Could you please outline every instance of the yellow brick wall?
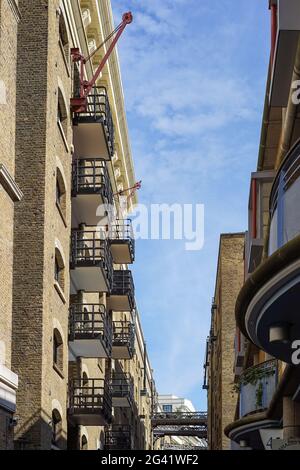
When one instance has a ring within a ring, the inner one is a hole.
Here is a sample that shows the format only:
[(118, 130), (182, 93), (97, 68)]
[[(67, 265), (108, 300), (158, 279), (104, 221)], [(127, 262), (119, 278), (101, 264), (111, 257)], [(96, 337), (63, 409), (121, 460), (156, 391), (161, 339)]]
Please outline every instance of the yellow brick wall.
[(243, 282), (244, 272), (244, 234), (221, 234), (219, 253), (217, 276), (215, 294), (215, 301), (217, 308), (213, 316), (213, 331), (216, 339), (212, 344), (212, 351), (210, 355), (209, 376), (208, 405), (208, 436), (210, 448), (214, 450), (225, 450), (229, 448), (230, 440), (224, 435), (224, 428), (234, 420), (237, 400), (237, 396), (233, 389), (234, 373), (233, 375), (234, 353), (234, 339), (236, 328), (234, 311), (236, 299)]

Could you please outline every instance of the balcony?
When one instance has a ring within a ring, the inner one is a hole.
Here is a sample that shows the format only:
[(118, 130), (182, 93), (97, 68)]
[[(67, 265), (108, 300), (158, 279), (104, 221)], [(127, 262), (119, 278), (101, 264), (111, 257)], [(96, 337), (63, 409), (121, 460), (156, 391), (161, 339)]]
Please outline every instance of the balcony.
[(135, 305), (134, 286), (132, 275), (131, 271), (127, 270), (113, 270), (113, 279), (111, 292), (108, 301), (110, 310), (121, 312), (125, 311), (130, 312), (134, 309)]
[(126, 450), (131, 450), (131, 426), (123, 426), (113, 425), (112, 428), (105, 431), (105, 450), (109, 451)]
[(292, 347), (293, 341), (300, 338), (300, 319), (299, 315), (300, 293), (300, 188), (300, 142), (299, 140), (289, 152), (278, 171), (274, 181), (270, 197), (270, 214), (271, 220), (269, 242), (269, 257), (253, 273), (246, 282), (239, 295), (236, 306), (236, 313), (237, 321), (244, 335), (250, 338), (252, 342), (272, 356), (282, 360), (288, 363), (292, 363), (292, 355), (294, 351)]
[(269, 406), (276, 389), (278, 377), (277, 372), (277, 360), (270, 360), (245, 370), (240, 378), (240, 411), (239, 409), (240, 419), (250, 414), (261, 412), (266, 410)]
[[(77, 226), (81, 223), (91, 226), (97, 226), (102, 217), (106, 215), (108, 205), (113, 205), (114, 201), (113, 193), (108, 172), (105, 161), (100, 159), (85, 159), (77, 158), (72, 165), (72, 226)], [(104, 206), (102, 211), (100, 206)]]
[(70, 420), (73, 424), (87, 426), (104, 426), (110, 423), (112, 415), (112, 406), (111, 391), (110, 387), (106, 381), (102, 379), (79, 379), (71, 381), (69, 395), (69, 407), (68, 414)]
[(123, 221), (118, 219), (110, 225), (108, 236), (114, 263), (119, 264), (130, 264), (134, 262), (135, 254), (135, 243), (132, 225), (132, 221), (128, 219)]
[(88, 97), (87, 108), (86, 112), (75, 115), (73, 123), (74, 148), (76, 156), (85, 156), (85, 158), (99, 158), (110, 161), (114, 153), (114, 129), (111, 111), (106, 89), (103, 87), (95, 87), (92, 92)]
[(268, 449), (268, 442), (270, 438), (266, 439), (267, 435), (272, 436), (276, 436), (280, 427), (280, 421), (269, 413), (271, 403), (277, 389), (278, 377), (278, 365), (276, 360), (269, 360), (244, 370), (242, 374), (239, 378), (239, 402), (238, 415), (236, 420), (225, 427), (225, 435), (233, 441), (241, 446), (256, 450)]
[(131, 359), (134, 353), (134, 349), (135, 335), (134, 326), (131, 322), (125, 321), (113, 321), (113, 331), (112, 354), (112, 359)]
[(70, 269), (71, 280), (76, 291), (83, 290), (87, 292), (109, 292), (112, 286), (113, 270), (112, 258), (107, 241), (101, 238), (102, 235), (100, 231), (86, 229), (86, 230), (72, 230)]
[(90, 304), (72, 304), (70, 307), (69, 330), (69, 350), (73, 357), (100, 358), (110, 358), (112, 349), (112, 325), (107, 313), (104, 305)]
[(112, 399), (112, 406), (114, 407), (127, 408), (131, 407), (134, 399), (134, 386), (132, 378), (130, 374), (122, 373), (114, 373), (111, 381)]
[(299, 0), (282, 0), (275, 2), (272, 0), (272, 3), (277, 4), (277, 33), (276, 42), (273, 60), (273, 66), (271, 79), (270, 96), (270, 104), (274, 107), (286, 107), (288, 102), (289, 95), (293, 73), (300, 29), (300, 5)]

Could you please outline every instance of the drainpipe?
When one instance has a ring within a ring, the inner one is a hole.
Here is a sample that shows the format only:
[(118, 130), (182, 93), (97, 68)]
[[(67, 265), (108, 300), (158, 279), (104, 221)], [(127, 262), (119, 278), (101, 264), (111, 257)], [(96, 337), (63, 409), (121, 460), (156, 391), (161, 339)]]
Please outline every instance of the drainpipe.
[(257, 237), (257, 181), (254, 177), (251, 182), (251, 186), (252, 214), (252, 230), (251, 237), (254, 239), (258, 238)]
[(144, 342), (144, 380), (143, 389), (146, 390), (146, 372), (147, 374), (146, 370), (147, 354), (147, 349), (146, 342)]
[(277, 35), (277, 5), (275, 4), (271, 4), (270, 8), (271, 12), (271, 67), (273, 66), (275, 50)]

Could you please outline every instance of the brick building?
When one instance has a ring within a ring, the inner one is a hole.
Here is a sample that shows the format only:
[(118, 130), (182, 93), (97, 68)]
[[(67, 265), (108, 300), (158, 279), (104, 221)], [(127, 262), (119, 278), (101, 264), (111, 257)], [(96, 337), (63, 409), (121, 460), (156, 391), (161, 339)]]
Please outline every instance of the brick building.
[(227, 450), (231, 444), (223, 431), (224, 427), (231, 422), (235, 414), (237, 396), (233, 387), (234, 342), (235, 332), (235, 318), (234, 314), (235, 300), (243, 282), (244, 270), (243, 266), (244, 248), (244, 233), (222, 234), (220, 240), (215, 292), (212, 306), (211, 329), (207, 344), (207, 357), (206, 366), (208, 397), (208, 445), (211, 450)]
[[(119, 192), (136, 184), (127, 127), (118, 55), (114, 49), (90, 96), (87, 111), (81, 114), (71, 113), (70, 100), (77, 95), (79, 71), (70, 54), (71, 48), (78, 47), (86, 58), (114, 29), (110, 0), (85, 0), (0, 0), (0, 108), (0, 153), (1, 253), (2, 275), (0, 281), (1, 318), (0, 323), (0, 448), (31, 449), (148, 449), (152, 447), (151, 414), (155, 398), (155, 387), (135, 300), (134, 283), (130, 267), (134, 260), (135, 248), (130, 221), (124, 218), (120, 208)], [(86, 79), (91, 78), (106, 49), (107, 44), (86, 63)], [(137, 202), (135, 193), (126, 200), (128, 210)], [(112, 207), (116, 217), (108, 216)]]

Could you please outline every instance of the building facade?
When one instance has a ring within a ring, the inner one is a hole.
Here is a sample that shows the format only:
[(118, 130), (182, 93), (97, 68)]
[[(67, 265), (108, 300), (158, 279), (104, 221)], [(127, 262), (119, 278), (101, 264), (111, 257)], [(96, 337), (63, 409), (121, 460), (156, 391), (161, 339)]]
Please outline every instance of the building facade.
[(118, 56), (115, 48), (88, 98), (87, 107), (83, 113), (74, 113), (69, 103), (79, 92), (79, 68), (72, 60), (71, 49), (78, 48), (86, 58), (95, 51), (85, 67), (85, 78), (90, 81), (108, 46), (96, 51), (98, 45), (115, 29), (110, 1), (37, 0), (0, 0), (0, 91), (1, 105), (0, 195), (3, 220), (1, 226), (1, 258), (4, 269), (0, 284), (1, 293), (0, 348), (0, 448), (31, 449), (148, 449), (152, 447), (151, 418), (155, 388), (135, 299), (134, 282), (130, 266), (134, 262), (135, 246), (131, 224), (124, 214), (124, 205), (128, 211), (137, 203), (136, 194), (129, 194), (125, 191), (136, 183), (128, 133)]
[(269, 7), (272, 21), (271, 50), (257, 166), (250, 179), (249, 205), (248, 209), (249, 219), (245, 245), (244, 270), (245, 280), (235, 299), (236, 334), (235, 338), (234, 365), (232, 376), (238, 398), (235, 415), (231, 421), (220, 430), (231, 440), (232, 448), (241, 449), (260, 449), (271, 450), (300, 448), (300, 400), (299, 346), (300, 330), (299, 311), (300, 291), (299, 244), (300, 240), (299, 213), (299, 186), (300, 126), (299, 113), (300, 45), (299, 41), (300, 23), (300, 3), (296, 0), (269, 0)]
[(0, 258), (2, 262), (2, 269), (0, 281), (0, 308), (1, 312), (0, 321), (0, 448), (5, 447), (11, 449), (13, 445), (13, 416), (16, 404), (16, 392), (18, 384), (18, 376), (13, 372), (12, 365), (12, 310), (13, 256), (13, 225), (15, 208), (22, 198), (22, 193), (15, 180), (15, 148), (16, 138), (15, 134), (16, 124), (16, 92), (17, 44), (17, 34), (20, 17), (17, 2), (0, 1), (0, 118), (1, 134), (0, 157), (0, 196), (1, 218), (0, 243)]
[(223, 431), (224, 427), (231, 422), (235, 414), (237, 397), (233, 385), (233, 377), (232, 379), (234, 346), (235, 324), (234, 309), (236, 297), (243, 283), (244, 271), (243, 267), (244, 247), (244, 241), (245, 237), (243, 233), (222, 234), (220, 240), (215, 290), (212, 306), (211, 327), (210, 334), (207, 340), (207, 351), (205, 364), (206, 370), (206, 379), (204, 387), (208, 392), (208, 421), (207, 425), (208, 441), (208, 449), (213, 450), (226, 450), (231, 446)]

